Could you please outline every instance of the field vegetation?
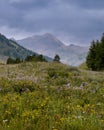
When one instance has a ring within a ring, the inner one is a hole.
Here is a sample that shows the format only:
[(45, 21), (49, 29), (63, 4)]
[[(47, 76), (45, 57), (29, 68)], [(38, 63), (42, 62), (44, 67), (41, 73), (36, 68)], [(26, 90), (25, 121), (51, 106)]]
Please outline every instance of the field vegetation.
[(104, 130), (104, 72), (94, 72), (74, 67), (55, 62), (51, 63), (45, 62), (24, 62), (20, 64), (6, 65), (0, 64), (0, 130), (58, 130)]

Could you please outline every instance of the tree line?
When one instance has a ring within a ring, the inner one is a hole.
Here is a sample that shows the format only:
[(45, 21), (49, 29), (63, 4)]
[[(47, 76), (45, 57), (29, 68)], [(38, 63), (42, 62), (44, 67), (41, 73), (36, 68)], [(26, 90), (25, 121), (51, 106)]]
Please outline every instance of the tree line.
[[(14, 58), (9, 57), (7, 60), (7, 64), (18, 64), (24, 62), (39, 62), (37, 61), (44, 62), (48, 62), (42, 54), (38, 55), (34, 55), (36, 54), (32, 55), (28, 55), (24, 60), (22, 60), (19, 58), (14, 59)], [(60, 62), (60, 56), (57, 54), (56, 54), (53, 60), (55, 62)]]
[(19, 58), (14, 59), (14, 58), (9, 57), (7, 60), (7, 64), (17, 64), (25, 61), (26, 62), (31, 62), (29, 61), (33, 62), (32, 61), (36, 62), (39, 61), (44, 62), (42, 61), (47, 62), (47, 61), (44, 57), (43, 55), (42, 55), (29, 55), (23, 60)]

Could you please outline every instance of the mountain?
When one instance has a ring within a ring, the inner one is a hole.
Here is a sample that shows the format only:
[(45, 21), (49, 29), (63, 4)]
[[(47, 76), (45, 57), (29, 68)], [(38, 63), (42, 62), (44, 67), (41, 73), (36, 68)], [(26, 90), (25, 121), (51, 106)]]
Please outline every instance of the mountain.
[[(1, 62), (5, 62), (6, 61), (8, 57), (17, 58), (17, 57), (23, 59), (27, 56), (29, 55), (38, 54), (25, 48), (20, 45), (15, 41), (11, 39), (6, 38), (4, 35), (0, 34), (0, 60)], [(50, 58), (49, 57), (45, 57), (45, 58), (50, 60)]]
[(37, 35), (30, 37), (29, 37), (19, 40), (18, 41), (19, 44), (29, 49), (38, 53), (39, 53), (49, 56), (53, 58), (56, 55), (54, 54), (59, 54), (60, 57), (62, 62), (75, 66), (76, 66), (86, 61), (85, 60), (88, 50), (88, 47), (84, 47), (78, 46), (72, 44), (68, 46), (67, 46), (62, 42), (59, 40), (54, 36), (51, 34), (47, 33), (43, 35)]
[(53, 35), (46, 33), (48, 34), (45, 34), (41, 36), (37, 35), (23, 39), (18, 41), (18, 43), (21, 43), (19, 44), (33, 51), (35, 51), (42, 54), (45, 54), (52, 57), (54, 56), (54, 52), (57, 52), (57, 49), (62, 48), (63, 45), (64, 47), (64, 44), (53, 36)]

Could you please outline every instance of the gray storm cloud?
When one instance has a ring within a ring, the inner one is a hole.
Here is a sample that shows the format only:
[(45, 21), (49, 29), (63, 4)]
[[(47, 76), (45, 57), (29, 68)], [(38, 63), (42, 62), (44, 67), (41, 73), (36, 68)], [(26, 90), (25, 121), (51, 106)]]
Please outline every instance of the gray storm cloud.
[(103, 10), (104, 5), (104, 1), (102, 0), (97, 1), (95, 0), (86, 0), (88, 1), (80, 0), (52, 0), (54, 1), (48, 0), (0, 0), (0, 23), (1, 33), (7, 34), (6, 33), (6, 32), (10, 32), (9, 36), (10, 35), (12, 35), (16, 37), (16, 33), (18, 34), (17, 35), (22, 32), (22, 35), (35, 34), (41, 32), (50, 31), (48, 32), (52, 33), (57, 36), (62, 37), (65, 41), (64, 37), (65, 38), (70, 40), (70, 37), (73, 37), (73, 42), (77, 43), (78, 42), (82, 44), (86, 44), (90, 42), (94, 39), (99, 38), (104, 31), (104, 8)]

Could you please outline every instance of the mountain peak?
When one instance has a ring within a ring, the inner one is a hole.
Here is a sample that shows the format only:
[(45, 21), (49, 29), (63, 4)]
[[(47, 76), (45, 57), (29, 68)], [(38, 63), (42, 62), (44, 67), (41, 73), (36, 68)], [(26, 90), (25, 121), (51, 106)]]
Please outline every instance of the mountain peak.
[(45, 37), (55, 37), (50, 33), (46, 33), (42, 35)]
[[(27, 38), (32, 39), (36, 39), (34, 40), (44, 38), (52, 39), (55, 39), (56, 37), (50, 33), (46, 33), (42, 35), (35, 35), (25, 38), (24, 39), (29, 39)], [(23, 40), (23, 39), (22, 39), (22, 40)]]
[(62, 42), (55, 36), (49, 33), (46, 33), (42, 35), (35, 35), (33, 38), (31, 37), (27, 39), (25, 39), (19, 40), (20, 45), (22, 45), (27, 48), (31, 50), (42, 54), (47, 55), (51, 57), (54, 57), (55, 54), (59, 54), (61, 58), (61, 60), (65, 63), (67, 63), (73, 65), (79, 65), (77, 64), (82, 63), (86, 60), (85, 59), (87, 53), (87, 49), (76, 45), (72, 44), (68, 46), (67, 46)]

